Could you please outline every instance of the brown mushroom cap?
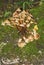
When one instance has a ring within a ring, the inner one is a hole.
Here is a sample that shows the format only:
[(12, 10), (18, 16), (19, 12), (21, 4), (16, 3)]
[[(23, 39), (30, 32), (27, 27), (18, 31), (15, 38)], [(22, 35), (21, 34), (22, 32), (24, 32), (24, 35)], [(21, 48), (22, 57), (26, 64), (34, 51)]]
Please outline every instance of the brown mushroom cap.
[(31, 18), (30, 15), (29, 17), (28, 15), (27, 20), (29, 20), (30, 22)]
[(26, 14), (26, 11), (24, 10), (23, 9), (22, 14)]
[(29, 22), (32, 24), (35, 22), (31, 21)]
[(15, 21), (15, 18), (11, 17), (10, 19), (11, 21)]
[(21, 9), (19, 8), (15, 11), (21, 12)]
[(27, 20), (24, 22), (29, 23), (29, 21)]
[(30, 23), (26, 25), (28, 29), (29, 26), (30, 27)]
[(16, 10), (13, 14), (13, 18), (17, 13)]
[(38, 40), (40, 36), (37, 32), (36, 35), (34, 38), (36, 40)]
[(17, 13), (16, 15), (12, 16), (15, 18), (18, 18), (19, 17)]
[(34, 38), (31, 34), (29, 37), (29, 41), (31, 42), (35, 39)]
[(32, 14), (29, 14), (30, 17), (33, 17)]
[(26, 43), (22, 41), (23, 42), (18, 43), (18, 47), (23, 48), (26, 44)]
[(8, 25), (12, 27), (13, 27), (8, 19), (4, 21), (4, 23), (3, 21), (1, 25), (6, 26), (4, 25)]

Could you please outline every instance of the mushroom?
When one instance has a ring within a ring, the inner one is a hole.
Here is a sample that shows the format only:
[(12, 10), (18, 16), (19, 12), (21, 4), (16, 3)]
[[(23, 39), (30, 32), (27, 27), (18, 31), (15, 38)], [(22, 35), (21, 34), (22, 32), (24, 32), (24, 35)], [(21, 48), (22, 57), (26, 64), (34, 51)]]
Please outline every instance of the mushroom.
[(29, 14), (30, 17), (33, 17), (32, 14)]
[(11, 21), (15, 21), (15, 18), (11, 17), (10, 18), (9, 20)]
[(28, 25), (27, 23), (27, 28), (30, 27), (30, 22)]
[(31, 21), (29, 22), (32, 24), (35, 22)]
[(5, 26), (5, 23), (3, 22), (2, 21), (1, 25)]
[(38, 40), (39, 36), (40, 37), (38, 33), (35, 31), (39, 29), (35, 27), (35, 29), (33, 29), (34, 37), (35, 40)]
[(27, 20), (29, 20), (30, 22), (31, 18), (30, 15), (29, 17), (28, 15)]
[(24, 19), (26, 17), (25, 13), (26, 14), (25, 10), (23, 10), (19, 15), (20, 17)]
[(19, 8), (15, 11), (20, 13), (21, 11), (21, 9)]
[(3, 21), (1, 25), (5, 26), (6, 25), (12, 26), (11, 25), (9, 20), (5, 20), (4, 23)]
[(34, 39), (34, 38), (31, 34), (29, 37), (29, 41), (31, 41), (31, 43)]
[(36, 40), (38, 40), (40, 36), (37, 32), (36, 35), (34, 38)]
[(12, 17), (16, 18), (19, 18), (18, 14), (17, 14)]
[(13, 18), (14, 17), (20, 13), (21, 11), (19, 7), (13, 14)]
[(21, 15), (21, 19), (22, 17), (24, 19), (26, 16), (23, 12)]
[[(38, 27), (35, 21), (32, 17), (33, 17), (29, 12), (24, 10), (22, 12), (20, 9), (19, 7), (13, 14), (13, 17), (10, 18), (10, 22), (9, 20), (5, 20), (4, 23), (1, 24), (4, 25), (6, 24), (10, 26), (14, 26), (12, 27), (16, 26), (16, 27), (20, 33), (22, 37), (22, 39), (21, 37), (18, 41), (18, 46), (22, 48), (23, 47), (27, 44), (25, 43), (31, 42), (35, 39), (36, 40), (38, 40), (39, 36), (40, 37), (38, 33), (36, 32), (38, 29)], [(33, 29), (33, 31), (31, 30), (29, 30), (30, 25), (34, 23), (35, 24), (36, 24)], [(31, 34), (29, 36), (26, 34)]]
[(18, 47), (23, 48), (26, 44), (26, 43), (22, 41), (23, 42), (18, 43)]
[(13, 15), (13, 17), (18, 13), (16, 12), (14, 12)]
[(34, 30), (38, 30), (38, 26), (36, 24), (34, 27)]
[(26, 14), (27, 13), (24, 9), (22, 12), (22, 14)]
[(25, 43), (28, 43), (29, 41), (28, 37), (26, 40), (25, 38)]
[(27, 43), (29, 42), (29, 39), (24, 36), (23, 37), (23, 38), (26, 44)]
[(22, 40), (21, 37), (18, 41), (19, 44)]
[(24, 22), (29, 23), (29, 21), (27, 20)]

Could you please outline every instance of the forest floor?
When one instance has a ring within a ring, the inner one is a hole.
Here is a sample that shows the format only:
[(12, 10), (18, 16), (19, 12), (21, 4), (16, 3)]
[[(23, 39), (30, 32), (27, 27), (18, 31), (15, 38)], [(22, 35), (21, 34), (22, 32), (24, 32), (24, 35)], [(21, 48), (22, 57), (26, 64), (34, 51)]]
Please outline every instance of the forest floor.
[[(1, 25), (1, 22), (3, 22), (3, 19), (0, 19), (0, 49), (1, 51), (0, 51), (0, 58), (4, 57), (11, 58), (14, 57), (14, 58), (19, 57), (20, 58), (20, 62), (21, 64), (18, 65), (22, 65), (22, 64), (25, 64), (24, 61), (27, 61), (26, 63), (28, 63), (27, 65), (44, 65), (44, 3), (42, 3), (43, 4), (37, 7), (34, 7), (34, 8), (30, 9), (30, 11), (32, 14), (34, 16), (35, 20), (37, 20), (38, 28), (39, 28), (38, 32), (40, 34), (40, 38), (37, 41), (33, 41), (33, 42), (28, 43), (25, 47), (22, 48), (20, 48), (16, 45), (16, 41), (17, 41), (16, 39), (19, 38), (19, 36), (16, 29), (11, 27), (13, 27), (5, 26), (4, 27)], [(4, 45), (4, 43), (6, 44)], [(1, 45), (2, 44), (2, 45)], [(2, 46), (2, 47), (1, 46)], [(1, 59), (0, 59), (1, 60)], [(29, 64), (30, 63), (30, 64)]]

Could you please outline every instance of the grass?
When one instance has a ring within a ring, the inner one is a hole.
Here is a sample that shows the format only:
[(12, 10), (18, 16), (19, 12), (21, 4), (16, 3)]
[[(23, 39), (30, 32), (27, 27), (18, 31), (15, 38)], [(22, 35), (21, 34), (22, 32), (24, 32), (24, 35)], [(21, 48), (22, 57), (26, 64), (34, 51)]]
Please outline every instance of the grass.
[[(18, 37), (19, 37), (17, 33), (17, 30), (12, 28), (8, 26), (2, 27), (4, 26), (0, 26), (0, 44), (2, 42), (6, 42), (6, 38), (8, 40), (7, 38), (9, 38), (9, 41), (7, 45), (3, 47), (2, 52), (1, 54), (4, 55), (5, 53), (8, 54), (9, 57), (9, 54), (15, 54), (13, 55), (18, 56), (22, 59), (26, 58), (29, 59), (31, 55), (36, 55), (37, 57), (38, 53), (39, 49), (40, 50), (44, 52), (44, 2), (41, 6), (34, 8), (30, 9), (30, 11), (35, 18), (35, 19), (38, 18), (39, 18), (37, 21), (39, 29), (38, 32), (40, 35), (40, 39), (36, 41), (34, 41), (28, 44), (23, 48), (22, 49), (14, 45), (15, 44), (14, 40)], [(11, 34), (11, 36), (8, 35)], [(14, 43), (14, 44), (13, 45), (13, 43)]]

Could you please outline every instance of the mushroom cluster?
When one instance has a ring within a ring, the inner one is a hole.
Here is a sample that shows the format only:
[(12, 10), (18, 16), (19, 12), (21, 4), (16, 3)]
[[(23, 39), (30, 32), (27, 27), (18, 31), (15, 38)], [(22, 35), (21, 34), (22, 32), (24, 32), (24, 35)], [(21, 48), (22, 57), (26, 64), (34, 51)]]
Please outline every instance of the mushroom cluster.
[[(21, 37), (21, 38), (18, 39), (18, 45), (19, 47), (23, 47), (28, 43), (33, 41), (34, 40), (38, 40), (39, 36), (39, 34), (37, 32), (38, 28), (37, 24), (34, 19), (32, 15), (33, 14), (31, 14), (27, 11), (23, 10), (23, 12), (19, 7), (13, 14), (13, 16), (9, 19), (7, 20), (10, 22), (5, 21), (5, 22), (1, 24), (5, 25), (6, 24), (10, 26), (15, 27), (16, 25), (16, 29), (17, 28), (19, 33)], [(32, 29), (29, 27), (33, 26), (33, 28)], [(33, 25), (34, 23), (34, 27)]]

